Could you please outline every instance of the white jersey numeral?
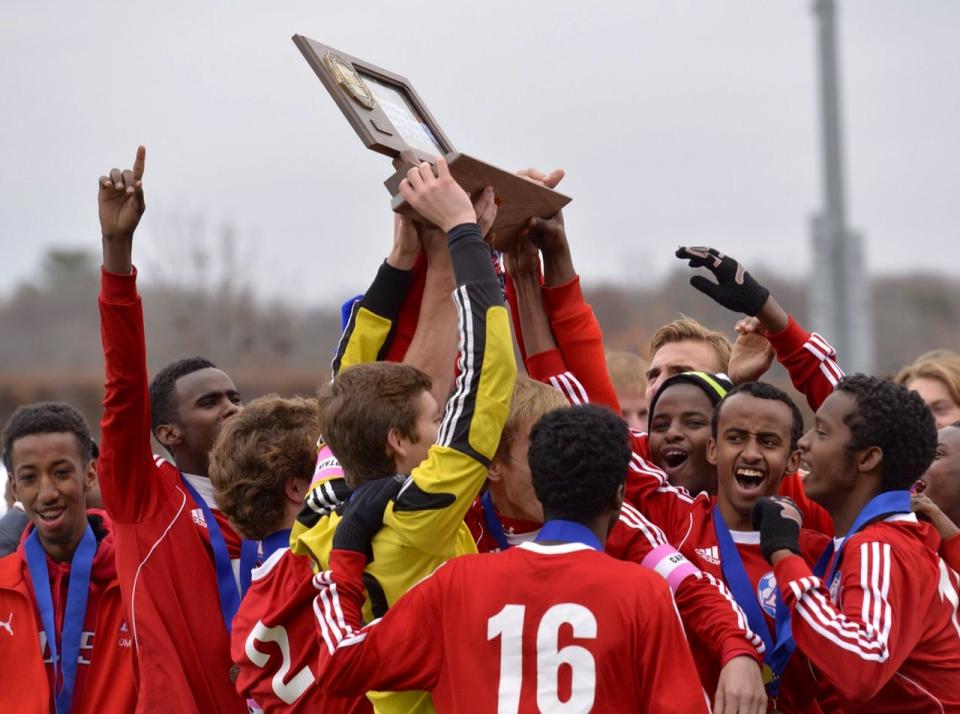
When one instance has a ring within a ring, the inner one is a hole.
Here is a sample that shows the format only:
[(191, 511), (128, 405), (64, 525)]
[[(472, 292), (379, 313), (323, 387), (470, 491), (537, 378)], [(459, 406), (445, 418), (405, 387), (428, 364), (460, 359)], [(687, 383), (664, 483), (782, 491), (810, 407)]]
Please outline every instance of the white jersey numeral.
[[(537, 631), (537, 705), (540, 710), (568, 714), (589, 712), (594, 705), (596, 684), (596, 664), (592, 654), (584, 647), (572, 644), (558, 649), (558, 634), (562, 625), (570, 625), (573, 637), (579, 639), (597, 639), (597, 622), (592, 612), (582, 605), (570, 603), (553, 605), (541, 618)], [(500, 678), (498, 692), (498, 714), (516, 714), (519, 710), (522, 683), (523, 629), (526, 606), (509, 604), (488, 620), (487, 636), (489, 641), (500, 637)], [(565, 701), (561, 701), (558, 689), (559, 670), (564, 664), (571, 668), (571, 696)]]
[(255, 642), (275, 642), (280, 648), (282, 659), (281, 665), (272, 679), (272, 688), (277, 697), (287, 704), (292, 704), (309, 689), (316, 677), (306, 665), (288, 681), (284, 681), (291, 668), (291, 658), (289, 638), (284, 626), (267, 627), (259, 620), (245, 641), (245, 654), (253, 664), (262, 669), (267, 665), (270, 657), (256, 648)]

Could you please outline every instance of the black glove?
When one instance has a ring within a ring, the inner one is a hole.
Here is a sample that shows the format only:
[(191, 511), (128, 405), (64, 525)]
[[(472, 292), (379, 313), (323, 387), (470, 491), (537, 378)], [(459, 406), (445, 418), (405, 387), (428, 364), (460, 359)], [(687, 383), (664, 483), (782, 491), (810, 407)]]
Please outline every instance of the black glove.
[(333, 549), (347, 550), (363, 553), (370, 563), (373, 559), (371, 542), (382, 526), (384, 512), (388, 503), (396, 497), (402, 487), (405, 477), (399, 476), (390, 476), (369, 481), (355, 489), (347, 502), (337, 511), (341, 513), (341, 520), (337, 525), (332, 544)]
[(752, 524), (754, 529), (760, 531), (760, 544), (763, 555), (769, 562), (774, 551), (782, 549), (787, 549), (799, 555), (801, 551), (799, 545), (800, 524), (795, 520), (783, 514), (782, 505), (794, 505), (789, 499), (777, 499), (762, 497), (754, 505), (752, 512)]
[(712, 248), (706, 247), (679, 247), (675, 253), (676, 257), (688, 260), (688, 265), (693, 268), (705, 267), (713, 273), (718, 282), (714, 283), (702, 275), (696, 275), (690, 278), (690, 285), (708, 296), (721, 305), (733, 311), (755, 316), (761, 311), (769, 296), (769, 290), (755, 281), (748, 271), (734, 259)]

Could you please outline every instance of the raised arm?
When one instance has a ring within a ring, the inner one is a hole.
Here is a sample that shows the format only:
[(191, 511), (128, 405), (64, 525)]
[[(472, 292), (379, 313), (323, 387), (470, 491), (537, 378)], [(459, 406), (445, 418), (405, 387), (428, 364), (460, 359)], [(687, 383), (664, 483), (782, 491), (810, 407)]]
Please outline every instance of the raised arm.
[(769, 366), (774, 355), (787, 370), (795, 387), (805, 395), (811, 407), (816, 410), (844, 375), (837, 363), (835, 350), (819, 334), (806, 332), (777, 302), (766, 287), (758, 283), (739, 261), (712, 248), (704, 247), (681, 247), (676, 252), (677, 257), (686, 260), (691, 268), (706, 268), (716, 277), (716, 284), (700, 274), (690, 277), (691, 285), (724, 307), (754, 318), (740, 321), (736, 328), (740, 335), (731, 358), (730, 375), (736, 383), (760, 379)]
[(411, 286), (414, 265), (416, 260), (418, 245), (416, 233), (412, 226), (402, 222), (398, 216), (395, 220), (394, 242), (389, 255), (379, 268), (373, 282), (361, 300), (354, 304), (348, 321), (340, 340), (332, 364), (332, 372), (335, 376), (341, 369), (357, 364), (376, 361), (383, 358), (388, 348), (392, 333)]
[[(431, 392), (438, 405), (445, 402), (453, 382), (455, 361), (457, 354), (457, 311), (451, 295), (456, 286), (453, 268), (445, 234), (437, 228), (402, 219), (410, 223), (416, 231), (428, 264), (425, 283), (416, 330), (403, 361), (420, 369), (430, 376), (433, 384)], [(474, 207), (481, 230), (485, 234), (493, 223), (497, 210), (492, 189), (487, 189), (481, 194)]]
[(525, 359), (557, 349), (543, 302), (540, 285), (539, 272), (540, 261), (539, 252), (529, 238), (529, 231), (523, 231), (511, 250), (504, 253), (504, 262), (516, 299), (515, 329), (519, 341), (525, 346)]
[(410, 171), (400, 187), (405, 197), (423, 216), (446, 231), (457, 284), (454, 297), (459, 317), (460, 355), (455, 389), (447, 402), (436, 445), (430, 448), (427, 459), (412, 471), (411, 478), (383, 521), (407, 541), (427, 552), (445, 553), (461, 524), (465, 514), (483, 484), (505, 422), (516, 377), (516, 368), (507, 314), (498, 282), (470, 199), (450, 175), (445, 160), (437, 160), (437, 177), (427, 163)]
[(100, 177), (98, 200), (102, 238), (103, 264), (99, 305), (106, 380), (98, 474), (105, 508), (115, 521), (123, 523), (136, 522), (147, 516), (171, 486), (157, 476), (150, 440), (151, 429), (145, 342), (141, 299), (136, 288), (136, 271), (132, 263), (133, 236), (145, 208), (142, 180), (145, 162), (145, 148), (140, 146), (131, 170), (112, 169), (108, 175)]

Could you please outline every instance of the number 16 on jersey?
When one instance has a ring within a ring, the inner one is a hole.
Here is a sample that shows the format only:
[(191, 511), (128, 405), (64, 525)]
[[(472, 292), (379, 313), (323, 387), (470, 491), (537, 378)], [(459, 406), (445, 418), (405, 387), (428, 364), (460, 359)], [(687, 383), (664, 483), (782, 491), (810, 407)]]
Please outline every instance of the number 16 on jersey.
[[(596, 684), (596, 665), (593, 655), (584, 647), (573, 644), (558, 648), (559, 629), (565, 625), (571, 627), (573, 639), (597, 639), (597, 621), (592, 612), (584, 606), (573, 603), (562, 603), (549, 607), (536, 626), (536, 682), (537, 704), (540, 711), (570, 714), (590, 711), (594, 704)], [(498, 694), (498, 714), (515, 714), (519, 711), (523, 674), (523, 632), (527, 606), (509, 603), (487, 621), (487, 640), (500, 639), (500, 672)], [(571, 693), (568, 699), (561, 701), (559, 691), (559, 670), (563, 664), (571, 668)]]

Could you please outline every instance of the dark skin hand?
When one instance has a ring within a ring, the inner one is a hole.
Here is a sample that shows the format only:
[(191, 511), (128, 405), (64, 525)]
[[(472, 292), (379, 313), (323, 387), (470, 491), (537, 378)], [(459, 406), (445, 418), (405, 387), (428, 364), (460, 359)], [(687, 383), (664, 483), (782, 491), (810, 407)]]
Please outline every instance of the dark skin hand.
[(98, 200), (103, 249), (103, 268), (109, 272), (119, 274), (130, 274), (132, 270), (132, 245), (133, 235), (145, 210), (145, 205), (142, 180), (145, 166), (145, 146), (139, 146), (132, 169), (123, 170), (112, 168), (108, 176), (100, 176)]
[[(521, 232), (522, 236), (528, 237), (530, 241), (543, 254), (544, 283), (548, 288), (564, 284), (573, 279), (576, 275), (564, 226), (562, 212), (550, 219), (531, 218)], [(531, 168), (516, 172), (519, 176), (538, 184), (552, 189), (556, 187), (565, 175), (563, 169), (556, 169), (547, 174)]]

